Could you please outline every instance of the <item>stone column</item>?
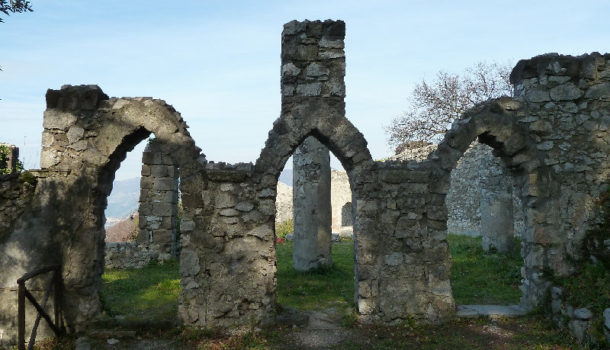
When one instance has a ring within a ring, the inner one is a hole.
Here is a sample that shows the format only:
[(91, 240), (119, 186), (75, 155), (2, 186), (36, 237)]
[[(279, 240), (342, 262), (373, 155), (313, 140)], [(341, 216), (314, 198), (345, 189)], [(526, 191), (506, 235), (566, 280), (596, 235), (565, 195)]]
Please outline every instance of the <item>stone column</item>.
[(505, 176), (491, 177), (488, 181), (482, 181), (482, 185), (487, 188), (481, 188), (480, 213), (480, 225), (482, 240), (482, 246), (485, 251), (495, 248), (499, 252), (505, 253), (509, 252), (513, 249), (514, 235), (513, 201), (512, 190), (512, 182)]
[(176, 256), (177, 250), (176, 224), (177, 220), (178, 188), (178, 170), (174, 164), (171, 155), (164, 152), (161, 142), (152, 139), (144, 150), (142, 161), (141, 185), (139, 215), (139, 227), (138, 242), (153, 244), (158, 244), (160, 253)]
[(331, 204), (331, 183), (329, 150), (315, 138), (310, 136), (295, 150), (293, 157), (293, 195), (294, 225), (293, 262), (294, 268), (300, 271), (305, 271), (319, 267), (332, 265), (331, 248), (331, 237), (332, 233), (331, 226), (332, 219)]

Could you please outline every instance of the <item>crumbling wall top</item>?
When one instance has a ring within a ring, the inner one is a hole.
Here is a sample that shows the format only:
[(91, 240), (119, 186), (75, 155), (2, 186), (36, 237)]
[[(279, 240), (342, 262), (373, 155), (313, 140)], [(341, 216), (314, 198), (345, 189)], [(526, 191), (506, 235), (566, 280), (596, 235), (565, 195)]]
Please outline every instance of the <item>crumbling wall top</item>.
[(556, 53), (549, 53), (537, 56), (532, 58), (519, 61), (512, 71), (510, 77), (510, 83), (516, 84), (525, 79), (533, 78), (548, 75), (561, 75), (568, 76), (574, 79), (582, 78), (595, 80), (599, 77), (598, 72), (603, 71), (610, 58), (610, 53), (602, 54), (595, 52), (575, 57), (570, 55), (560, 55)]

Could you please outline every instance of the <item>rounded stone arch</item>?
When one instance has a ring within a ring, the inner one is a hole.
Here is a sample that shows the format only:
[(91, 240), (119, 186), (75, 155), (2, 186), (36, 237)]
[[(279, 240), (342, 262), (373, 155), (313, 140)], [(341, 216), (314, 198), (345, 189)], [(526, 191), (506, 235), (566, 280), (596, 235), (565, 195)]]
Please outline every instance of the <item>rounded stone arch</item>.
[(520, 108), (520, 102), (509, 98), (499, 98), (478, 105), (465, 113), (463, 117), (455, 122), (446, 134), (436, 150), (429, 157), (443, 170), (438, 179), (438, 184), (443, 188), (447, 188), (449, 184), (449, 175), (471, 143), (476, 139), (494, 149), (494, 154), (503, 160), (511, 172), (518, 175), (527, 175), (527, 191), (522, 194), (540, 199), (547, 198), (552, 192), (552, 184), (551, 173), (544, 163), (543, 156), (537, 149), (529, 130), (519, 124), (516, 113)]
[(519, 101), (504, 97), (480, 104), (465, 113), (462, 118), (456, 121), (445, 135), (437, 150), (430, 154), (428, 159), (433, 162), (438, 170), (433, 191), (446, 195), (450, 185), (450, 173), (456, 167), (457, 163), (472, 142), (476, 140), (493, 148), (494, 155), (500, 157), (511, 173), (517, 187), (521, 190), (519, 195), (526, 211), (525, 220), (526, 229), (522, 237), (524, 268), (522, 291), (523, 291), (522, 304), (527, 307), (534, 306), (546, 291), (546, 284), (540, 282), (541, 273), (546, 269), (545, 262), (534, 258), (538, 251), (549, 245), (543, 233), (548, 229), (543, 219), (549, 217), (553, 210), (553, 196), (557, 191), (557, 182), (553, 179), (552, 172), (545, 164), (543, 155), (538, 151), (534, 139), (527, 128), (519, 124), (518, 113), (521, 108)]
[[(186, 124), (175, 110), (163, 101), (150, 98), (110, 98), (97, 86), (93, 85), (69, 86), (47, 91), (47, 109), (44, 116), (43, 149), (41, 153), (41, 169), (66, 175), (61, 181), (70, 200), (65, 200), (54, 210), (71, 226), (58, 231), (65, 288), (65, 312), (67, 325), (77, 331), (101, 311), (99, 294), (104, 263), (104, 212), (108, 195), (111, 191), (115, 173), (128, 151), (152, 133), (169, 148), (180, 171), (183, 179), (197, 171), (197, 167), (203, 164), (199, 150), (188, 133)], [(181, 181), (180, 187), (188, 186), (187, 181)]]
[(105, 114), (105, 121), (96, 140), (98, 148), (107, 151), (102, 160), (100, 175), (100, 189), (102, 193), (108, 195), (111, 189), (102, 186), (113, 180), (114, 174), (128, 153), (138, 144), (152, 134), (166, 148), (166, 152), (173, 155), (174, 164), (181, 169), (182, 177), (186, 177), (194, 171), (201, 150), (197, 146), (187, 130), (188, 126), (181, 116), (173, 107), (162, 100), (147, 98), (122, 98), (118, 99), (112, 98), (102, 108), (109, 111)]

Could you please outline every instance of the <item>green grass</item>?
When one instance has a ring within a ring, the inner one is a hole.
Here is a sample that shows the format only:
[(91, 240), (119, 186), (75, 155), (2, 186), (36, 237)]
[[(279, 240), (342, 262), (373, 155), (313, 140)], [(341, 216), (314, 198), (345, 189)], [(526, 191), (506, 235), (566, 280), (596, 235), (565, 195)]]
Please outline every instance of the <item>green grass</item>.
[(277, 257), (277, 304), (303, 310), (322, 309), (333, 307), (350, 307), (354, 305), (354, 275), (353, 242), (342, 242), (333, 244), (332, 250), (333, 266), (329, 268), (321, 269), (309, 272), (299, 272), (292, 267), (292, 254), (293, 246), (291, 242), (276, 245)]
[(110, 315), (120, 315), (130, 319), (164, 320), (177, 318), (178, 295), (180, 290), (180, 279), (177, 261), (173, 260), (162, 265), (152, 264), (141, 269), (129, 270), (106, 270), (102, 277), (103, 281), (102, 299), (104, 307)]
[(491, 253), (484, 252), (481, 246), (481, 238), (474, 238), (466, 236), (449, 234), (448, 239), (452, 257), (451, 279), (453, 295), (457, 304), (518, 304), (521, 293), (518, 287), (521, 279), (520, 271), (523, 261), (520, 255), (520, 242), (516, 241), (514, 249), (509, 254)]
[[(454, 297), (458, 304), (504, 304), (517, 303), (521, 294), (518, 288), (520, 281), (519, 269), (522, 263), (517, 244), (515, 250), (507, 255), (483, 252), (481, 248), (481, 239), (454, 235), (448, 235), (452, 257), (452, 285)], [(333, 267), (304, 273), (297, 271), (292, 267), (292, 241), (277, 245), (277, 301), (280, 305), (303, 310), (354, 307), (354, 274), (353, 241), (333, 243)], [(160, 320), (175, 319), (177, 311), (177, 300), (180, 289), (178, 261), (171, 261), (163, 265), (153, 264), (138, 270), (107, 270), (103, 276), (104, 285), (102, 299), (107, 312), (112, 315), (121, 315), (127, 318)]]
[[(508, 319), (457, 319), (441, 325), (419, 325), (406, 322), (397, 326), (364, 325), (354, 321), (346, 328), (351, 334), (346, 340), (332, 347), (336, 349), (545, 349), (552, 350), (585, 349), (572, 340), (565, 330), (559, 330), (537, 315)], [(281, 305), (303, 310), (337, 308), (353, 308), (353, 241), (333, 244), (333, 267), (305, 273), (295, 271), (292, 267), (292, 242), (277, 245), (278, 272), (277, 301)], [(520, 282), (516, 276), (522, 261), (517, 250), (506, 256), (495, 254), (487, 254), (482, 251), (480, 239), (449, 235), (453, 259), (453, 291), (458, 303), (512, 303), (518, 300), (519, 294), (515, 287)], [(152, 265), (140, 270), (109, 270), (104, 275), (104, 287), (103, 296), (106, 308), (117, 316), (158, 318), (175, 317), (179, 283), (178, 262), (162, 265)], [(299, 348), (292, 337), (293, 327), (279, 324), (271, 328), (234, 335), (217, 332), (213, 329), (169, 328), (158, 334), (139, 331), (139, 337), (155, 339), (163, 338), (178, 339), (181, 349), (274, 349)], [(64, 349), (65, 347), (49, 347), (45, 349)], [(132, 344), (125, 340), (121, 340), (123, 345)]]

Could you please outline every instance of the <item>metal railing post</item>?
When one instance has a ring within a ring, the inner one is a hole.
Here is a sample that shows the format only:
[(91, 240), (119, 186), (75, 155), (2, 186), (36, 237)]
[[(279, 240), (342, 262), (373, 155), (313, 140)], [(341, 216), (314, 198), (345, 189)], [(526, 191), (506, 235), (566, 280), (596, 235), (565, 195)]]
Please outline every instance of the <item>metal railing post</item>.
[(18, 287), (18, 350), (25, 350), (25, 282), (19, 282)]

